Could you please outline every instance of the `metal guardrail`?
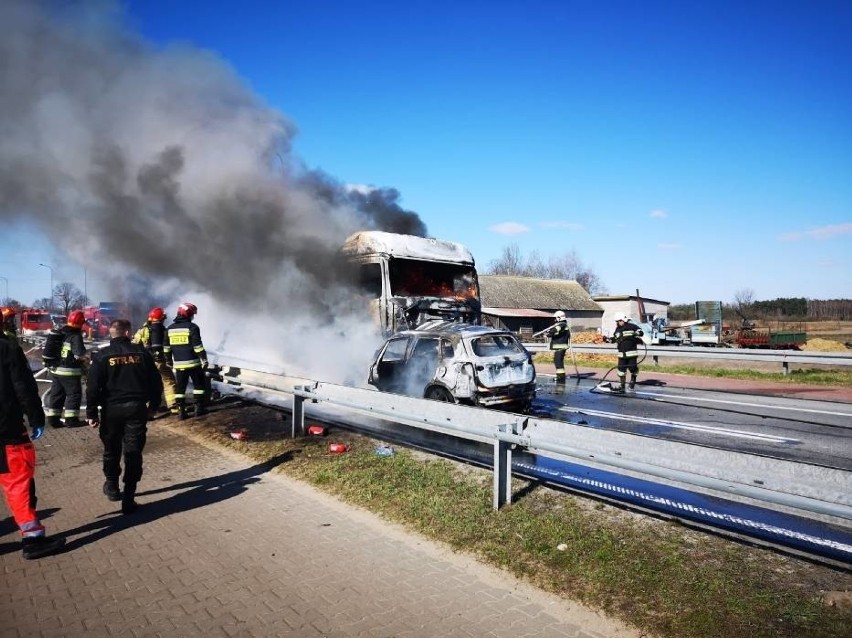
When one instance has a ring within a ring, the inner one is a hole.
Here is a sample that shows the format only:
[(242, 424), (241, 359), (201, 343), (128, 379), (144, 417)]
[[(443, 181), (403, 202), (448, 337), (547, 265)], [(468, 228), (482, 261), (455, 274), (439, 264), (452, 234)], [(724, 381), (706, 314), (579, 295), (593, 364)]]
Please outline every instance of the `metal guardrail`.
[(305, 435), (305, 402), (324, 403), (381, 419), (492, 445), (494, 449), (493, 507), (498, 508), (511, 501), (510, 481), (512, 448), (520, 447), (541, 455), (705, 493), (751, 504), (767, 505), (808, 518), (826, 521), (852, 529), (852, 472), (755, 455), (633, 435), (628, 433), (589, 428), (565, 422), (389, 394), (370, 389), (348, 387), (300, 378), (282, 376), (281, 371), (263, 371), (229, 367), (225, 357), (213, 355), (216, 363), (221, 366), (223, 383), (240, 387), (237, 392), (249, 399), (257, 399), (267, 392), (284, 393), (293, 397), (292, 437)]
[[(781, 363), (785, 374), (789, 373), (790, 364), (802, 365), (852, 366), (852, 353), (836, 352), (819, 352), (788, 350), (773, 350), (668, 346), (647, 346), (646, 355), (657, 365), (660, 357), (673, 358), (687, 358), (713, 360), (730, 360), (742, 362)], [(611, 355), (615, 356), (616, 348), (615, 344), (571, 344), (574, 353)], [(549, 351), (548, 343), (523, 343), (531, 353)]]

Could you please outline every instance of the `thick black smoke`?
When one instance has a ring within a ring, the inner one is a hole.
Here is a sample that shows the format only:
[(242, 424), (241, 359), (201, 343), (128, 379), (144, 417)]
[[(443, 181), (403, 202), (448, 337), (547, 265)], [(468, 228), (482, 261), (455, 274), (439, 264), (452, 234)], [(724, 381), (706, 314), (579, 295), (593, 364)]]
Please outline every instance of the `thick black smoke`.
[(156, 49), (125, 28), (116, 5), (104, 2), (52, 2), (36, 0), (3, 0), (0, 12), (0, 219), (27, 220), (42, 230), (59, 250), (116, 284), (115, 299), (128, 296), (128, 282), (162, 296), (187, 290), (204, 292), (223, 303), (285, 313), (301, 312), (334, 313), (334, 305), (345, 299), (345, 267), (341, 269), (336, 252), (349, 233), (370, 228), (425, 236), (426, 228), (417, 215), (400, 207), (395, 189), (352, 189), (317, 171), (305, 171), (289, 151), (295, 126), (252, 93), (228, 65), (209, 52), (183, 47)]

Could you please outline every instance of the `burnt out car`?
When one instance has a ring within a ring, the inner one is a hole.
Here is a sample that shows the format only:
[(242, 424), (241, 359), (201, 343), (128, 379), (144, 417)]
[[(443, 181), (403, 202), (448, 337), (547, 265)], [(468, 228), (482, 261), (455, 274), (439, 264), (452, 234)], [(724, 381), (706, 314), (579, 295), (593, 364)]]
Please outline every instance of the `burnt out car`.
[(512, 333), (489, 327), (452, 322), (432, 321), (423, 324), (416, 329), (399, 332), (388, 338), (378, 351), (370, 369), (368, 382), (379, 390), (411, 396), (484, 407), (498, 407), (526, 412), (534, 398), (536, 374), (531, 355)]

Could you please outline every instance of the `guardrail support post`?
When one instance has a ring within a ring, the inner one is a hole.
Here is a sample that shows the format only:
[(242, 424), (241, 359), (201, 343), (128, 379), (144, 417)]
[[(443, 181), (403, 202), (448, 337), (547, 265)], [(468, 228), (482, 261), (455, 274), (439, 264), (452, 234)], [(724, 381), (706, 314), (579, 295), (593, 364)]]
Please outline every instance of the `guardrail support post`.
[(785, 376), (789, 374), (789, 361), (786, 361), (786, 360), (782, 362), (783, 368), (783, 373)]
[[(512, 448), (511, 444), (497, 439), (494, 444), (494, 468), (493, 491), (493, 508), (498, 511), (502, 505), (511, 503), (511, 469)], [(507, 432), (508, 426), (504, 424), (500, 424), (499, 429), (503, 433)]]
[[(291, 430), (291, 438), (294, 438), (304, 436), (305, 432), (304, 405), (304, 397), (294, 393), (293, 398), (292, 423)], [(304, 389), (298, 386), (294, 389)]]

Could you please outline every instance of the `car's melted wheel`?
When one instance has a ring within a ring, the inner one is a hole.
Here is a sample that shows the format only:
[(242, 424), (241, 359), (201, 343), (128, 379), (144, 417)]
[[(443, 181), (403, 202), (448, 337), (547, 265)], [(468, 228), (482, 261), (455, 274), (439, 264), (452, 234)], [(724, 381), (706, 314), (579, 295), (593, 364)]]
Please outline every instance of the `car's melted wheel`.
[(451, 394), (446, 390), (442, 388), (438, 387), (434, 387), (429, 389), (426, 393), (425, 398), (428, 399), (451, 403), (455, 402)]

